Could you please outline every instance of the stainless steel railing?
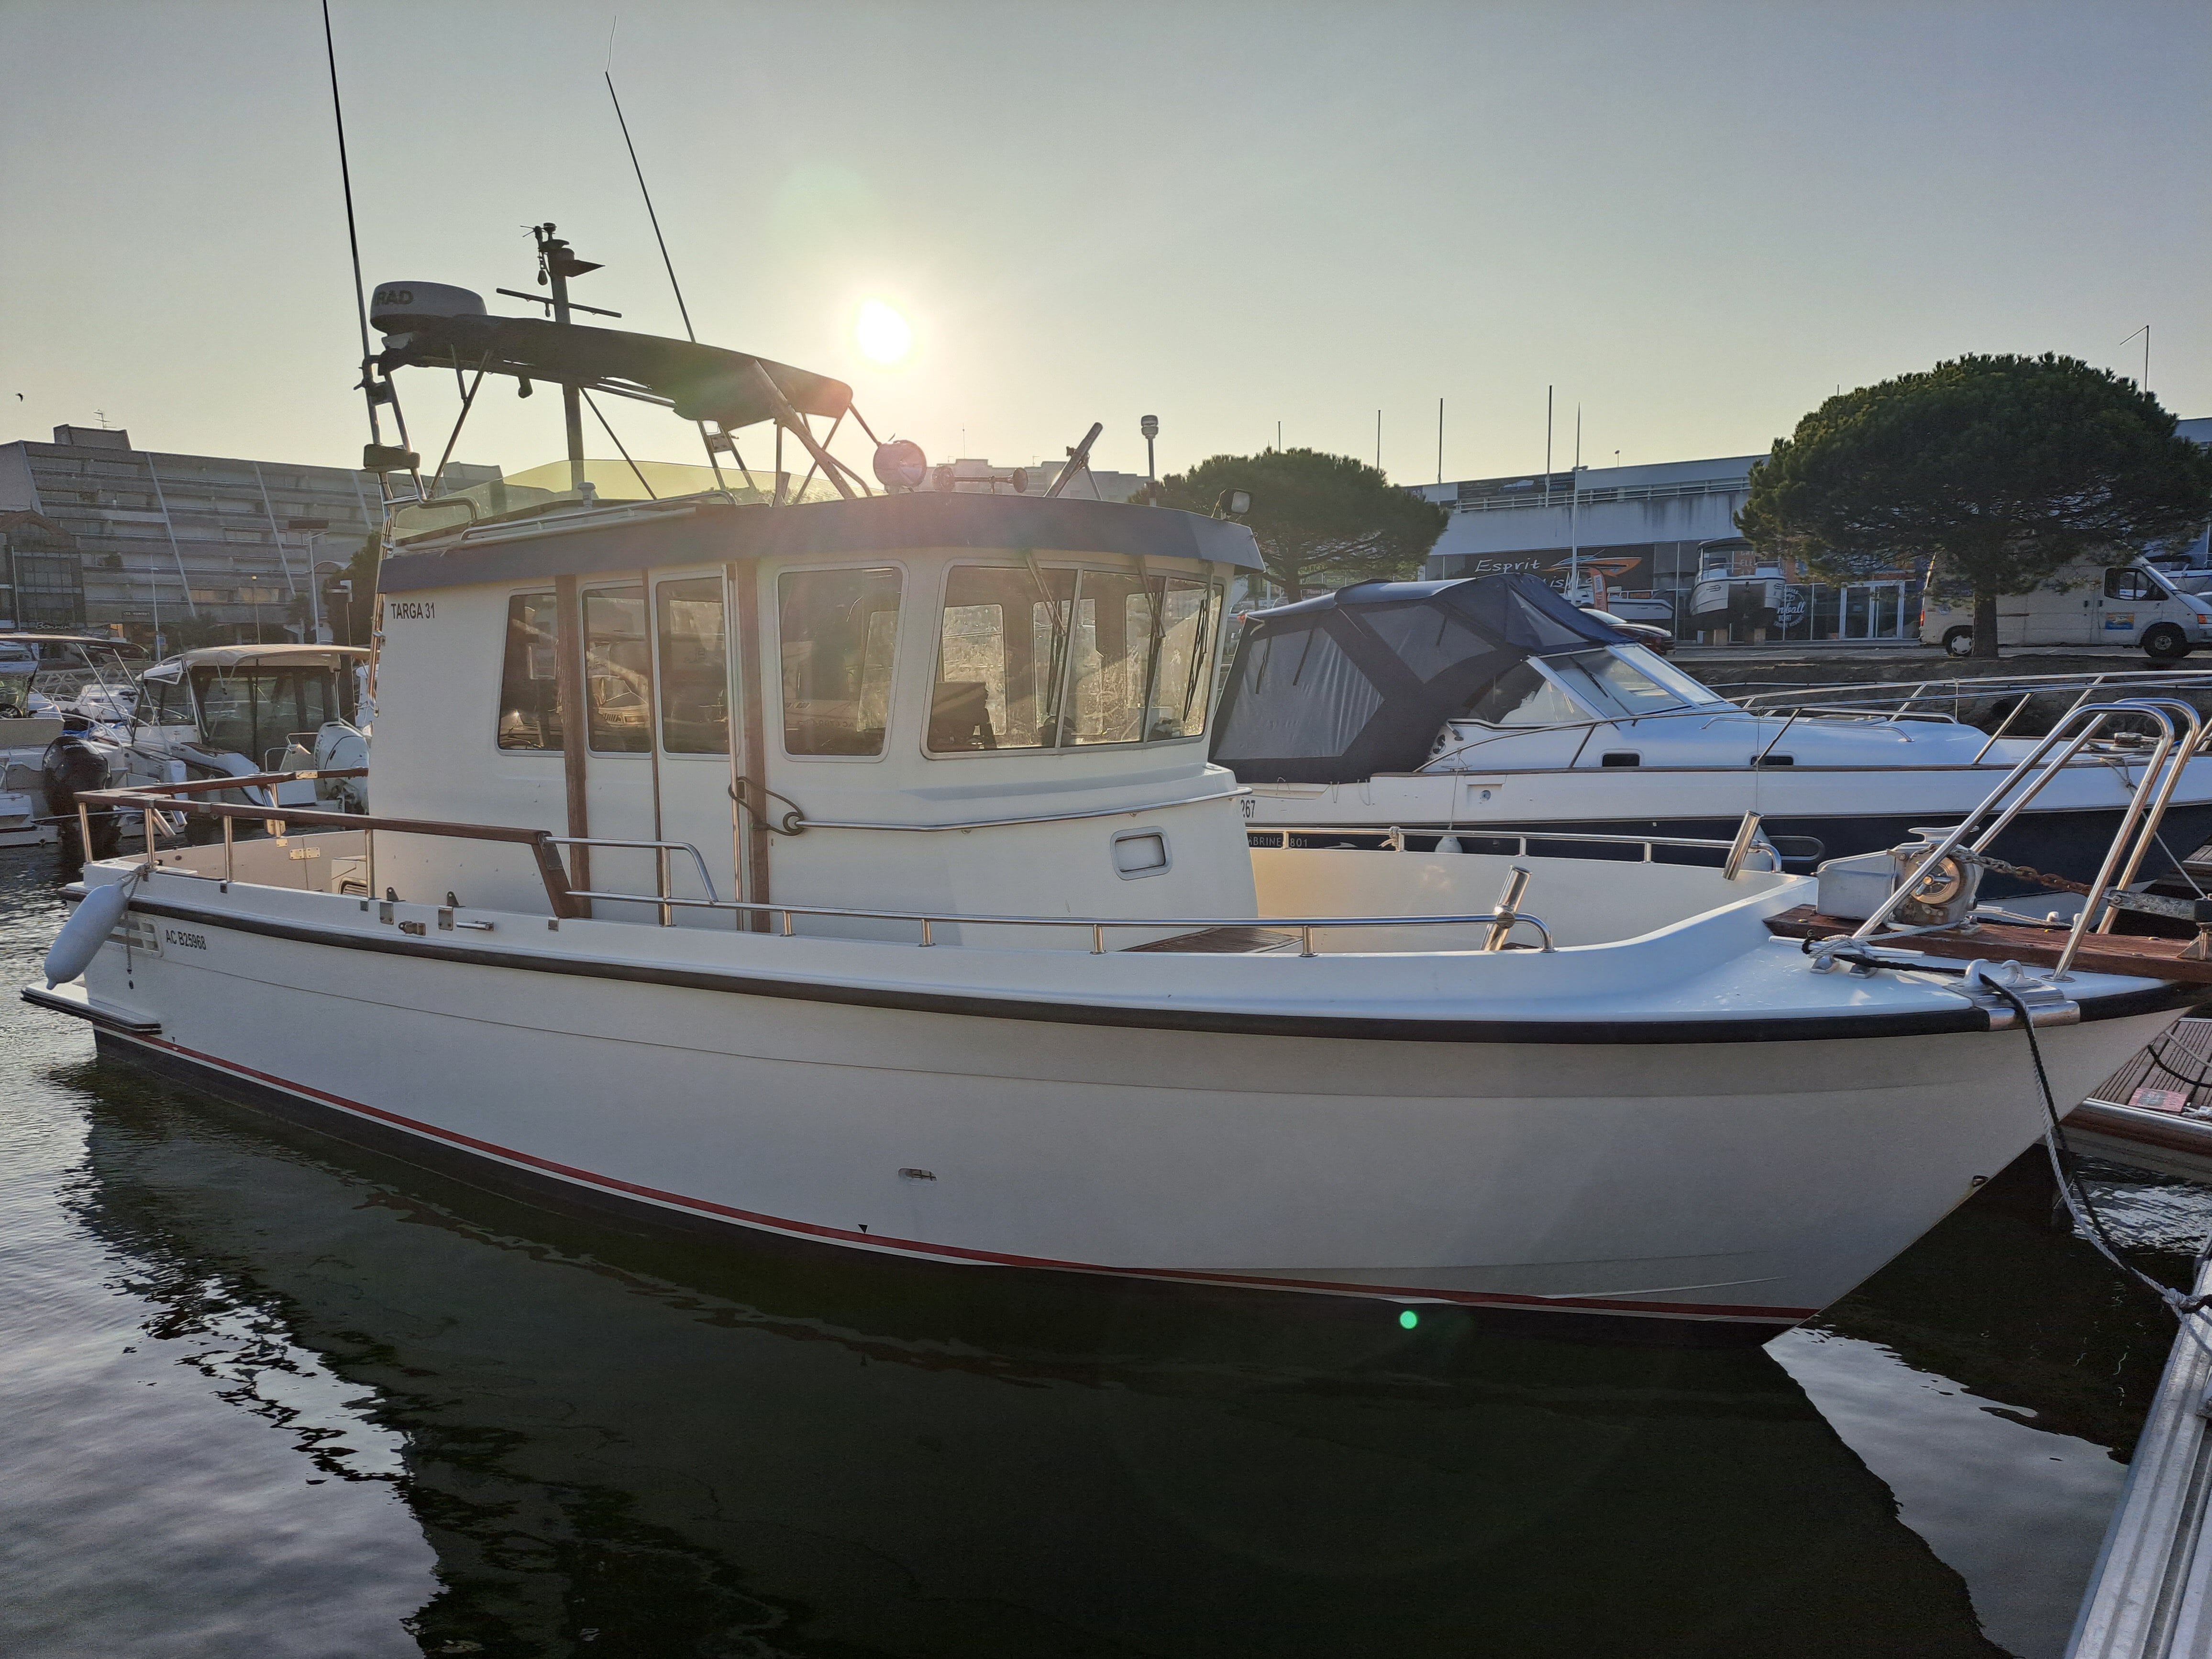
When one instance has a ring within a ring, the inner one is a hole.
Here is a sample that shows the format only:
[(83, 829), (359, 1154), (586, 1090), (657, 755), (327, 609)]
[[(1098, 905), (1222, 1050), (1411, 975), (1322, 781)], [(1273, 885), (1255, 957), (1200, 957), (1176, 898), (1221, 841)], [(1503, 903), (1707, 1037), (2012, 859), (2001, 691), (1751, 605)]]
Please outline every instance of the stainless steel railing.
[(661, 902), (674, 908), (720, 911), (780, 919), (781, 936), (795, 937), (793, 917), (825, 917), (913, 923), (918, 927), (920, 946), (933, 946), (933, 928), (941, 926), (977, 926), (1090, 930), (1091, 955), (1106, 955), (1105, 935), (1109, 930), (1170, 930), (1184, 934), (1226, 927), (1299, 933), (1302, 957), (1314, 957), (1313, 935), (1317, 931), (1342, 928), (1488, 925), (1492, 931), (1485, 950), (1502, 949), (1504, 935), (1522, 923), (1534, 927), (1543, 940), (1541, 950), (1547, 954), (1555, 949), (1548, 927), (1539, 917), (1507, 905), (1486, 913), (1412, 915), (1277, 917), (1259, 915), (1158, 918), (1043, 916), (951, 912), (873, 909), (784, 903), (675, 899), (609, 890), (574, 890), (571, 896), (580, 899), (635, 902)]
[[(1489, 828), (1469, 824), (1439, 829), (1430, 825), (1418, 833), (1435, 833), (1441, 838), (1516, 842), (1513, 856), (1528, 857), (1531, 842), (1584, 844), (1640, 848), (1644, 855), (1640, 862), (1654, 863), (1653, 850), (1659, 848), (1699, 849), (1723, 854), (1723, 873), (1731, 880), (1740, 874), (1749, 856), (1756, 853), (1767, 857), (1769, 872), (1782, 871), (1781, 854), (1761, 830), (1761, 814), (1747, 812), (1735, 836), (1727, 841), (1706, 838), (1626, 836), (1587, 832), (1527, 830)], [(1277, 850), (1290, 850), (1290, 838), (1295, 836), (1357, 836), (1396, 837), (1393, 850), (1404, 850), (1402, 830), (1379, 830), (1367, 826), (1340, 824), (1287, 825), (1245, 825), (1248, 839), (1262, 836), (1280, 836)]]
[[(2176, 700), (2124, 699), (2114, 702), (2075, 706), (1958, 825), (1944, 832), (1917, 868), (1939, 872), (1945, 859), (1961, 848), (1969, 857), (1984, 853), (2101, 728), (2115, 718), (2131, 717), (2149, 721), (2159, 732), (2102, 862), (2053, 969), (2053, 978), (2063, 979), (2090, 931), (2108, 932), (2115, 917), (2106, 895), (2133, 880), (2154, 841), (2165, 813), (2191, 757), (2203, 741), (2204, 721), (2191, 705)], [(1849, 938), (1849, 942), (1878, 942), (1877, 931), (1922, 885), (1909, 878)]]

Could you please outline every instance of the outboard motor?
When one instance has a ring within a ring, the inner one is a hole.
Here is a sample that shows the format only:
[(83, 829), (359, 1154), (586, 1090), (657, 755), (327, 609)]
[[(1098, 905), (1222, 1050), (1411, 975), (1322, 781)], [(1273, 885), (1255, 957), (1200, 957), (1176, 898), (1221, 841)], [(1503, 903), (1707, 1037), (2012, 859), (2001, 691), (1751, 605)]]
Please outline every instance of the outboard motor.
[[(367, 733), (346, 720), (332, 720), (319, 727), (316, 734), (313, 766), (322, 772), (368, 768), (369, 762), (369, 740)], [(321, 778), (316, 781), (315, 791), (319, 801), (341, 811), (364, 814), (368, 811), (367, 778)]]
[(91, 815), (91, 846), (74, 846), (81, 838), (77, 815), (78, 794), (106, 788), (108, 780), (107, 758), (76, 733), (65, 732), (49, 744), (42, 756), (41, 770), (48, 811), (62, 818), (65, 848), (74, 847), (76, 861), (112, 859), (120, 848), (121, 832), (118, 817), (112, 811), (94, 811)]

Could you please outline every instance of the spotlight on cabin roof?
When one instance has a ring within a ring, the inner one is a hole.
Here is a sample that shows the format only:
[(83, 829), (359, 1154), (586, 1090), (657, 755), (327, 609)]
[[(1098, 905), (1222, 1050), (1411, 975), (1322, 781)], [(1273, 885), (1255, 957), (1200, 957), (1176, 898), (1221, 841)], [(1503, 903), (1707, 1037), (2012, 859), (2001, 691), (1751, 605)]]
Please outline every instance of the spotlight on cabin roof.
[(919, 487), (927, 474), (927, 464), (921, 447), (912, 441), (896, 439), (880, 445), (874, 453), (872, 466), (876, 477), (887, 489), (912, 490)]
[(1248, 491), (1234, 489), (1223, 490), (1217, 501), (1214, 513), (1216, 518), (1237, 519), (1249, 514), (1251, 505), (1251, 497)]

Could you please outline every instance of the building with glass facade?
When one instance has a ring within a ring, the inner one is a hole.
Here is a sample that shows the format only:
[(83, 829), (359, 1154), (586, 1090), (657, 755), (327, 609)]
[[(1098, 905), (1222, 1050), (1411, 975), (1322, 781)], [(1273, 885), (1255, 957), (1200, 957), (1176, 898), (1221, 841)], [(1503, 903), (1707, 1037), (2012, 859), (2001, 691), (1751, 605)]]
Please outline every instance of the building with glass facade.
[[(48, 444), (23, 441), (0, 446), (0, 521), (20, 514), (37, 520), (39, 577), (51, 585), (52, 574), (39, 559), (52, 554), (54, 537), (75, 554), (75, 617), (70, 623), (28, 621), (21, 554), (14, 554), (18, 627), (82, 626), (118, 631), (152, 647), (158, 629), (167, 646), (301, 638), (309, 614), (310, 569), (345, 564), (380, 521), (375, 477), (347, 468), (139, 451), (123, 430), (64, 426)], [(453, 465), (447, 468), (448, 486), (464, 487), (500, 477), (497, 467)], [(21, 531), (0, 530), (12, 550)]]

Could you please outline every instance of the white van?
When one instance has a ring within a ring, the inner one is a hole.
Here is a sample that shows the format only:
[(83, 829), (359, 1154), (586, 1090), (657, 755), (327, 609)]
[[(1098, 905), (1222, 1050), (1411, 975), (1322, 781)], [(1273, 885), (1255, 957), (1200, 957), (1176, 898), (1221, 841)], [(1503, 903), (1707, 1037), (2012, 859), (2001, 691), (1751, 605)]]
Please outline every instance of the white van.
[[(2072, 585), (2061, 592), (2046, 585), (2026, 594), (2000, 595), (1997, 601), (2000, 645), (2137, 646), (2155, 662), (2177, 662), (2198, 645), (2212, 644), (2212, 598), (2182, 590), (2162, 572), (2140, 562), (2109, 566), (2085, 560), (2062, 570), (2051, 581)], [(1938, 574), (1932, 572), (1921, 616), (1920, 638), (1926, 644), (1941, 644), (1952, 657), (1967, 657), (1973, 647), (1972, 597), (1947, 600), (1935, 596)]]

